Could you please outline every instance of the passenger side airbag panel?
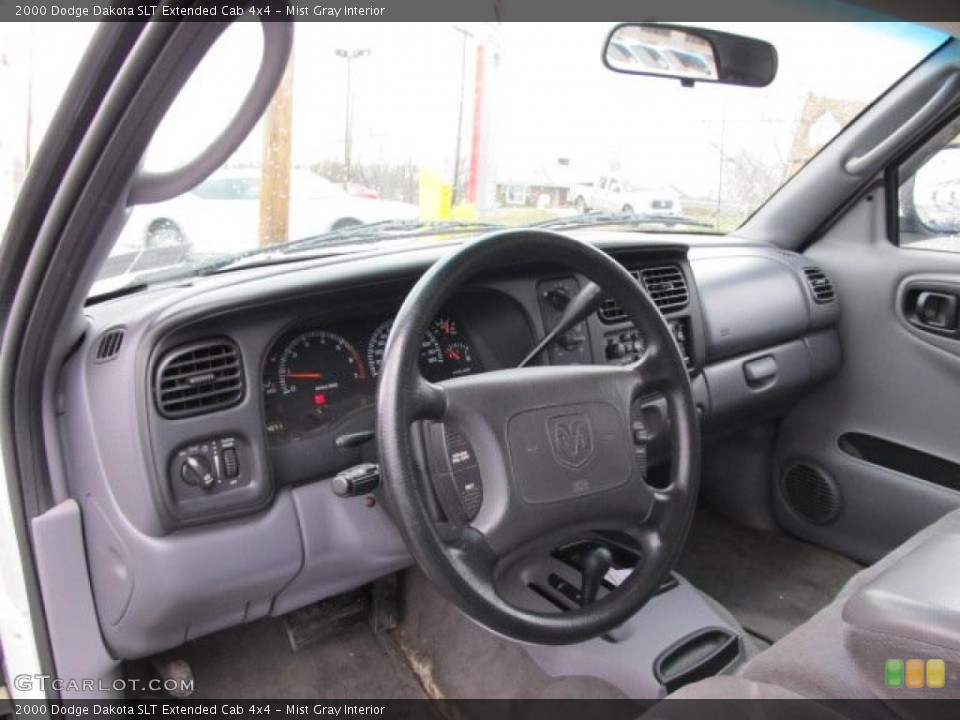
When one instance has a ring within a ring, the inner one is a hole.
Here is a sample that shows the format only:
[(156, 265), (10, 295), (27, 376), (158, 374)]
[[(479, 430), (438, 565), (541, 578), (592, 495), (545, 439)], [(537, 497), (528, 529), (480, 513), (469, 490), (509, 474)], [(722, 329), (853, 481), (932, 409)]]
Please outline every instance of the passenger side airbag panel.
[(772, 258), (739, 256), (726, 258), (713, 258), (692, 263), (701, 296), (705, 330), (705, 343), (708, 362), (719, 360), (799, 337), (809, 329), (809, 316), (804, 290), (794, 272), (787, 266)]

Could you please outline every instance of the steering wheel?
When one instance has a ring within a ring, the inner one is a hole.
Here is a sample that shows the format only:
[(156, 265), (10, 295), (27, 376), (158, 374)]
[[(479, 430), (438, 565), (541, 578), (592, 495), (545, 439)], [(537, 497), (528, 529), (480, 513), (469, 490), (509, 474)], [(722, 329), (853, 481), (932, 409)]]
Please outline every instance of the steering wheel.
[[(657, 590), (677, 561), (692, 519), (699, 479), (699, 429), (687, 370), (671, 331), (650, 297), (622, 266), (595, 246), (546, 230), (518, 229), (490, 234), (464, 245), (433, 265), (411, 290), (397, 316), (385, 353), (378, 396), (377, 443), (387, 504), (410, 551), (430, 581), (459, 609), (492, 631), (520, 641), (544, 644), (565, 644), (583, 641), (613, 630), (638, 611)], [(493, 371), (432, 384), (423, 378), (418, 367), (422, 340), (445, 300), (480, 271), (515, 264), (518, 259), (564, 266), (588, 277), (617, 299), (647, 342), (639, 360), (626, 366), (544, 366)], [(561, 613), (537, 612), (509, 603), (498, 589), (498, 573), (513, 559), (536, 550), (549, 550), (592, 529), (628, 532), (640, 548), (641, 562), (623, 583), (590, 605)], [(631, 420), (637, 399), (652, 392), (666, 398), (671, 456), (670, 484), (662, 490), (648, 486)]]

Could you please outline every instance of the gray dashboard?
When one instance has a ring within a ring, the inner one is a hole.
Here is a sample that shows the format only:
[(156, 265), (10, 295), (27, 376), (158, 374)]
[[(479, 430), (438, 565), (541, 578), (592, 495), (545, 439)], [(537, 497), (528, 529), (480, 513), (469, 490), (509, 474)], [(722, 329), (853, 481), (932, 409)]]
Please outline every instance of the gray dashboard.
[[(375, 445), (336, 448), (339, 435), (372, 429), (375, 418), (375, 374), (369, 371), (382, 344), (376, 332), (389, 320), (416, 279), (445, 249), (436, 247), (320, 260), (249, 270), (102, 302), (88, 309), (89, 329), (62, 373), (60, 430), (69, 473), (67, 494), (79, 500), (97, 611), (106, 644), (118, 658), (143, 657), (212, 631), (271, 614), (280, 614), (373, 580), (412, 562), (393, 524), (377, 498), (339, 498), (330, 491), (329, 478), (341, 469), (375, 458)], [(663, 300), (664, 313), (685, 355), (704, 429), (708, 434), (779, 413), (840, 365), (840, 347), (834, 328), (840, 312), (836, 298), (822, 303), (802, 256), (755, 245), (640, 240), (629, 234), (598, 241)], [(451, 300), (445, 312), (459, 334), (423, 351), (432, 358), (467, 344), (474, 372), (515, 366), (558, 317), (557, 294), (574, 292), (586, 279), (569, 270), (518, 264), (484, 274)], [(612, 300), (542, 359), (552, 363), (621, 363), (642, 351), (643, 334), (619, 316)], [(269, 406), (279, 397), (277, 368), (285, 352), (286, 398), (296, 395), (295, 433), (275, 430), (278, 416)], [(329, 353), (348, 373), (329, 383), (327, 366), (293, 365), (306, 346)], [(290, 391), (292, 380), (307, 382)]]

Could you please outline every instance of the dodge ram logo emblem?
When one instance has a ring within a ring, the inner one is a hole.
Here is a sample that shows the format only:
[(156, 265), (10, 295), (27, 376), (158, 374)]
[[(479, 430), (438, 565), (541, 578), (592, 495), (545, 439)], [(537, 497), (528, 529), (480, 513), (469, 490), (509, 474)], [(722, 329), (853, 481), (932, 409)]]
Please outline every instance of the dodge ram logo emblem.
[(548, 423), (548, 432), (554, 456), (560, 464), (573, 468), (579, 468), (588, 462), (593, 454), (594, 448), (591, 423), (586, 415), (577, 414), (549, 418)]

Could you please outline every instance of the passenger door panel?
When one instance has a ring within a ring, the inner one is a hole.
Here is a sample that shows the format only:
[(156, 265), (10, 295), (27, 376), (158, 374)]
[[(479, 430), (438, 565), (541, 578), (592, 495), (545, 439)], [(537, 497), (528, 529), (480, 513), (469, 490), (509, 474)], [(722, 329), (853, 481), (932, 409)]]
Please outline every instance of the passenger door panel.
[[(953, 331), (925, 323), (919, 301), (924, 292), (960, 297), (960, 254), (897, 247), (887, 239), (883, 192), (879, 187), (859, 203), (805, 254), (812, 262), (824, 269), (837, 288), (841, 304), (840, 334), (845, 360), (839, 373), (793, 409), (782, 423), (776, 451), (773, 502), (778, 522), (792, 533), (865, 562), (874, 561), (913, 534), (960, 505), (960, 340)], [(831, 502), (839, 507), (831, 519), (815, 523), (803, 515), (804, 503), (815, 509), (818, 503)], [(790, 469), (800, 466), (820, 475), (820, 481), (805, 471), (788, 478)]]

